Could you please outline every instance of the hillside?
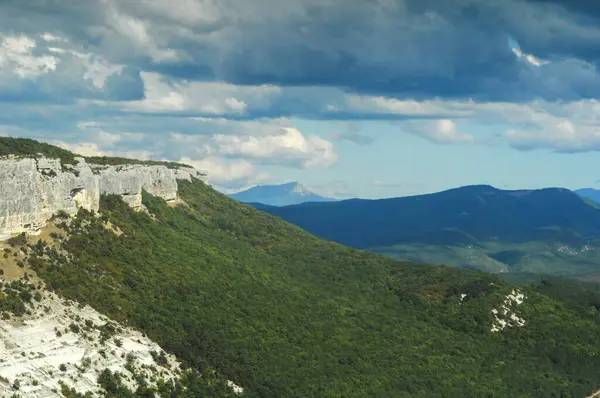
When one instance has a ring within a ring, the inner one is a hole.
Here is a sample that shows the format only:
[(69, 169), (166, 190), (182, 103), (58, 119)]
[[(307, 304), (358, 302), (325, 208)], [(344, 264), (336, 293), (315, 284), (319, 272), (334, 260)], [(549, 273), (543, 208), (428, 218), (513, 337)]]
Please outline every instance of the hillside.
[[(77, 301), (93, 305), (102, 312), (138, 328), (190, 366), (199, 369), (213, 368), (245, 388), (245, 396), (257, 397), (410, 396), (527, 396), (584, 396), (600, 386), (596, 342), (600, 334), (600, 291), (551, 283), (516, 289), (493, 275), (399, 262), (320, 240), (284, 222), (224, 197), (202, 182), (180, 182), (180, 194), (187, 205), (169, 206), (163, 201), (146, 194), (143, 201), (149, 213), (133, 211), (115, 195), (104, 198), (99, 219), (84, 211), (57, 236), (61, 247), (69, 253), (69, 258), (34, 251), (27, 262), (56, 292)], [(119, 235), (106, 228), (108, 224), (118, 228)], [(570, 293), (568, 299), (561, 296), (564, 289)]]
[(556, 188), (525, 191), (504, 191), (488, 186), (467, 186), (433, 194), (378, 200), (364, 200), (356, 199), (330, 203), (314, 203), (283, 207), (270, 207), (257, 204), (256, 207), (293, 223), (323, 238), (358, 248), (370, 250), (402, 259), (414, 261), (439, 263), (496, 272), (519, 271), (564, 274), (599, 272), (600, 253), (595, 249), (600, 247), (600, 212), (569, 190)]
[(595, 204), (600, 204), (600, 190), (595, 189), (591, 188), (583, 188), (585, 189), (580, 189), (573, 191), (582, 197), (585, 198), (592, 200)]
[[(87, 386), (98, 386), (90, 396), (121, 397), (220, 397), (241, 395), (245, 397), (558, 397), (587, 395), (600, 388), (600, 356), (596, 345), (600, 334), (600, 288), (549, 278), (530, 285), (515, 286), (492, 274), (403, 262), (322, 240), (284, 221), (222, 195), (197, 178), (178, 179), (177, 200), (167, 200), (142, 191), (142, 205), (134, 207), (125, 194), (102, 194), (98, 211), (81, 208), (72, 215), (60, 210), (36, 236), (18, 235), (3, 243), (0, 265), (3, 292), (0, 296), (0, 330), (11, 331), (1, 342), (15, 344), (20, 336), (30, 336), (2, 355), (2, 360), (20, 367), (0, 367), (2, 393), (17, 396), (48, 386), (58, 396), (83, 397), (77, 377), (90, 374)], [(92, 363), (77, 359), (64, 365), (43, 360), (50, 347), (69, 352), (92, 352)], [(39, 335), (58, 323), (65, 325), (50, 336)], [(172, 371), (180, 380), (166, 383)], [(46, 176), (46, 184), (59, 177)], [(167, 352), (160, 355), (156, 343)]]
[(326, 202), (335, 201), (335, 199), (323, 197), (312, 192), (302, 185), (296, 182), (285, 183), (287, 184), (275, 185), (260, 185), (234, 194), (230, 194), (229, 197), (245, 203), (259, 203), (274, 206), (283, 206), (308, 202)]

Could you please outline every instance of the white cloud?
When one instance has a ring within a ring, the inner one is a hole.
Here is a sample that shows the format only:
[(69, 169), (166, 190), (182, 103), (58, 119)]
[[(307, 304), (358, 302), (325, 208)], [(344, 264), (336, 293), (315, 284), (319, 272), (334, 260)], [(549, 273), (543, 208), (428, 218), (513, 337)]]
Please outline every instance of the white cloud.
[(512, 50), (515, 55), (519, 58), (521, 58), (525, 60), (529, 63), (535, 66), (539, 67), (545, 65), (549, 63), (549, 61), (542, 60), (530, 54), (523, 53), (519, 48), (513, 48)]
[(197, 134), (185, 134), (177, 132), (170, 133), (172, 145), (187, 153), (192, 153), (196, 156), (219, 156), (233, 158), (246, 158), (261, 164), (266, 164), (309, 169), (322, 168), (328, 168), (339, 160), (333, 143), (317, 135), (303, 133), (288, 120), (284, 118), (274, 119), (263, 119), (244, 121), (229, 120), (222, 118), (190, 118), (196, 125)]
[(431, 100), (422, 101), (410, 100), (402, 100), (377, 96), (362, 96), (351, 94), (345, 96), (345, 103), (343, 108), (336, 108), (336, 110), (344, 109), (351, 112), (381, 114), (430, 117), (433, 116), (467, 116), (472, 115), (468, 107), (463, 106), (465, 102), (453, 101)]
[(107, 150), (102, 147), (102, 144), (95, 142), (76, 142), (72, 143), (68, 142), (51, 141), (51, 143), (80, 155), (85, 156), (98, 156), (121, 157), (144, 160), (148, 160), (156, 157), (156, 154), (150, 151), (141, 149), (137, 150)]
[(179, 161), (193, 166), (202, 172), (210, 173), (210, 178), (218, 182), (233, 181), (247, 178), (255, 171), (252, 164), (246, 160), (239, 160), (231, 162), (226, 162), (216, 157), (209, 157), (202, 159), (191, 159), (187, 157), (182, 157)]
[(274, 177), (269, 173), (257, 171), (253, 164), (244, 159), (240, 160), (229, 160), (212, 156), (202, 159), (192, 159), (188, 157), (179, 158), (179, 162), (191, 165), (202, 172), (207, 172), (209, 183), (216, 185), (220, 191), (228, 193), (233, 192), (242, 188), (251, 186), (271, 180)]
[(59, 41), (61, 41), (61, 38), (52, 34), (48, 32), (45, 32), (45, 33), (41, 35), (42, 39), (48, 42)]
[[(464, 101), (450, 100), (406, 101), (380, 97), (350, 96), (347, 110), (367, 111), (382, 115), (418, 117), (402, 121), (396, 121), (392, 123), (402, 126), (405, 131), (419, 135), (431, 141), (439, 143), (462, 143), (491, 144), (497, 142), (485, 135), (485, 128), (476, 136), (461, 132), (455, 120), (484, 127), (489, 125), (508, 126), (504, 135), (509, 145), (516, 149), (529, 150), (538, 148), (564, 152), (600, 151), (600, 102), (594, 99), (565, 102), (551, 102), (538, 100), (527, 103), (491, 102), (482, 103), (471, 100)], [(440, 115), (447, 116), (434, 120), (427, 120)]]
[(459, 131), (455, 122), (448, 119), (439, 119), (441, 120), (427, 121), (413, 121), (399, 122), (403, 129), (410, 133), (416, 134), (430, 141), (441, 144), (458, 144), (471, 143), (475, 142), (475, 138), (469, 134)]
[[(144, 84), (145, 94), (144, 99), (115, 105), (125, 107), (126, 109), (145, 112), (160, 112), (168, 113), (190, 111), (210, 115), (231, 115), (244, 114), (249, 107), (264, 106), (268, 97), (278, 95), (282, 89), (274, 86), (238, 86), (226, 83), (210, 82), (166, 82), (159, 73), (149, 72), (142, 72), (141, 77)], [(111, 106), (111, 103), (104, 102), (100, 104)]]
[(49, 47), (48, 51), (54, 54), (68, 54), (78, 59), (82, 64), (85, 70), (83, 77), (85, 79), (89, 79), (96, 88), (101, 89), (105, 88), (105, 83), (108, 77), (117, 73), (121, 73), (123, 69), (123, 65), (112, 65), (102, 58), (90, 53), (82, 53), (74, 50), (56, 47)]
[(92, 134), (86, 134), (86, 139), (91, 141), (104, 147), (107, 146), (113, 146), (122, 142), (141, 142), (146, 137), (144, 133), (124, 132), (119, 132), (115, 133), (102, 130), (102, 124), (94, 121), (90, 121), (86, 122), (81, 122), (76, 125), (81, 131), (92, 131)]
[(541, 149), (539, 148), (551, 149), (558, 152), (575, 152), (600, 151), (600, 128), (589, 126), (576, 126), (571, 122), (567, 120), (562, 120), (554, 125), (548, 125), (546, 129), (537, 128), (530, 130), (523, 130), (511, 129), (507, 131), (505, 135), (510, 145), (514, 148), (524, 150)]
[(252, 158), (266, 160), (271, 163), (293, 164), (300, 163), (303, 168), (311, 169), (318, 168), (326, 168), (337, 162), (338, 157), (334, 150), (333, 143), (314, 135), (305, 136), (295, 127), (281, 127), (280, 134), (257, 137), (249, 135), (243, 136), (218, 135), (214, 137), (218, 152), (226, 156), (244, 156)]
[(0, 36), (0, 71), (9, 71), (21, 78), (33, 78), (46, 73), (56, 70), (58, 62), (56, 57), (48, 55), (34, 55), (34, 50), (36, 47), (36, 41), (26, 36)]

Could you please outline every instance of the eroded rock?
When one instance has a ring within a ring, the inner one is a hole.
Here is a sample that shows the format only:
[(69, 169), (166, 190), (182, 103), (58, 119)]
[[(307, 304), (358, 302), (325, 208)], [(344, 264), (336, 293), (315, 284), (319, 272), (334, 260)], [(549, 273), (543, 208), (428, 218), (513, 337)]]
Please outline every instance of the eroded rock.
[(77, 165), (62, 165), (59, 159), (6, 157), (0, 160), (0, 240), (22, 232), (36, 234), (54, 214), (61, 210), (71, 215), (75, 215), (79, 208), (98, 211), (101, 194), (119, 194), (132, 208), (139, 209), (142, 205), (142, 190), (169, 201), (177, 200), (177, 179), (191, 180), (192, 176), (206, 181), (206, 176), (191, 168), (169, 168), (165, 166), (128, 165), (120, 166), (103, 166), (87, 164), (83, 158), (76, 158)]

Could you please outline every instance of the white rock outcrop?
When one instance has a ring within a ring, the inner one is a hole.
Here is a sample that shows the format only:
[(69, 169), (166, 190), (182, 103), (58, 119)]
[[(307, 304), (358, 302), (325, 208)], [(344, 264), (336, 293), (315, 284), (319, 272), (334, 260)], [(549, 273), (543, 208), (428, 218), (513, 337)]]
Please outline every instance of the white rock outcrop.
[(169, 168), (165, 166), (126, 165), (122, 166), (104, 166), (87, 164), (83, 158), (76, 158), (78, 164), (63, 166), (59, 159), (6, 157), (0, 159), (0, 240), (22, 232), (37, 233), (53, 215), (61, 209), (72, 216), (80, 208), (97, 211), (101, 194), (119, 194), (132, 207), (138, 209), (142, 206), (142, 190), (169, 201), (177, 199), (177, 179), (191, 180), (193, 176), (206, 182), (206, 176), (192, 168)]
[(492, 325), (491, 332), (500, 332), (509, 326), (516, 327), (521, 327), (525, 325), (525, 320), (516, 314), (516, 306), (521, 305), (527, 297), (517, 289), (513, 289), (506, 297), (500, 311), (496, 309), (492, 309), (492, 313), (494, 317), (494, 321)]
[[(125, 375), (124, 384), (130, 389), (135, 390), (137, 386), (131, 370), (142, 375), (151, 386), (153, 377), (162, 378), (166, 381), (179, 379), (178, 370), (180, 366), (175, 357), (164, 352), (159, 345), (146, 337), (140, 332), (113, 322), (90, 307), (67, 301), (52, 293), (43, 292), (41, 302), (32, 302), (31, 314), (24, 317), (11, 320), (0, 320), (0, 397), (10, 397), (17, 393), (22, 397), (39, 398), (62, 397), (59, 381), (81, 393), (91, 392), (93, 397), (99, 397), (98, 375), (105, 369)], [(106, 341), (102, 342), (100, 328), (108, 322), (117, 327), (117, 331)], [(152, 352), (165, 354), (166, 363), (161, 365), (155, 361)], [(70, 325), (77, 325), (77, 329), (70, 330)], [(130, 355), (130, 366), (126, 365)], [(18, 390), (14, 388), (15, 384), (19, 385)]]

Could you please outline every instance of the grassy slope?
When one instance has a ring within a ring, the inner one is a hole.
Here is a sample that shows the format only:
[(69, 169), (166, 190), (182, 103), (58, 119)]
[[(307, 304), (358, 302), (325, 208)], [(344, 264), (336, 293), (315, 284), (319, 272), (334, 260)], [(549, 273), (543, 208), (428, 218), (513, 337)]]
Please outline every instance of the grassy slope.
[[(119, 237), (103, 228), (95, 218), (90, 228), (74, 228), (65, 248), (75, 256), (73, 260), (38, 259), (33, 261), (39, 274), (60, 293), (88, 303), (117, 319), (128, 320), (199, 370), (209, 365), (246, 388), (250, 397), (381, 397), (582, 396), (600, 385), (600, 356), (596, 344), (600, 336), (599, 317), (595, 305), (600, 306), (600, 292), (578, 296), (571, 286), (572, 301), (559, 301), (556, 291), (542, 292), (549, 286), (525, 288), (528, 298), (518, 312), (528, 322), (525, 327), (496, 334), (488, 332), (492, 322), (491, 309), (498, 306), (511, 287), (496, 276), (461, 270), (404, 263), (323, 241), (285, 222), (229, 199), (201, 183), (181, 183), (180, 191), (189, 207), (169, 208), (163, 201), (146, 195), (144, 200), (156, 220), (143, 213), (133, 213), (120, 199), (111, 196), (104, 201), (102, 213), (125, 233)], [(469, 294), (466, 301), (459, 305), (461, 293)], [(560, 293), (560, 285), (550, 285)]]

